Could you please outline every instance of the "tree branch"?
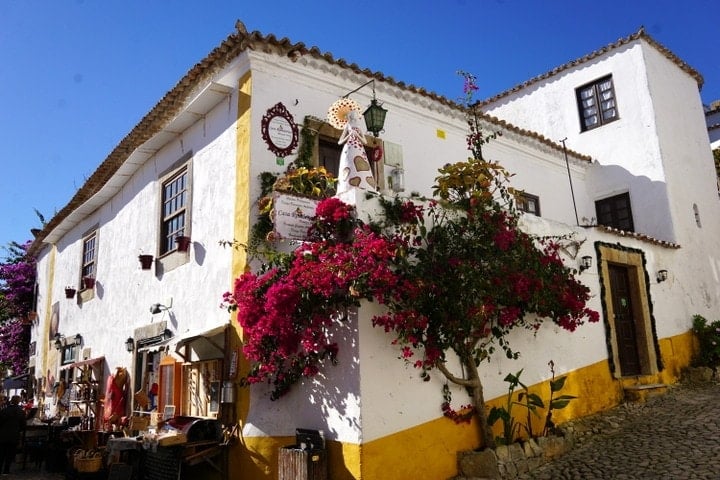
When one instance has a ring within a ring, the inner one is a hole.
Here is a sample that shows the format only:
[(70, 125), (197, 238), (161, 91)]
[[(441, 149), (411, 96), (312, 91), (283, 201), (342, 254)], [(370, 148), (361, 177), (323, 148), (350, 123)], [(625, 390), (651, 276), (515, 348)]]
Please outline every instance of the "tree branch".
[(466, 387), (474, 388), (478, 385), (478, 381), (470, 380), (454, 376), (447, 368), (444, 363), (438, 363), (436, 366), (443, 374), (447, 379), (453, 383)]

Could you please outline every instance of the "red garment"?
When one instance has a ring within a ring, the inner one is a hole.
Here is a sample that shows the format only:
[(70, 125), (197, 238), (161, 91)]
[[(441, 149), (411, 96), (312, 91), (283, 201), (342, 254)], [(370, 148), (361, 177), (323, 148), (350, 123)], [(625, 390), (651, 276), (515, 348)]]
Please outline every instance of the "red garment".
[(127, 384), (127, 379), (126, 375), (120, 375), (116, 377), (115, 375), (110, 375), (107, 380), (105, 397), (104, 412), (104, 420), (111, 423), (116, 423), (120, 418), (126, 414)]

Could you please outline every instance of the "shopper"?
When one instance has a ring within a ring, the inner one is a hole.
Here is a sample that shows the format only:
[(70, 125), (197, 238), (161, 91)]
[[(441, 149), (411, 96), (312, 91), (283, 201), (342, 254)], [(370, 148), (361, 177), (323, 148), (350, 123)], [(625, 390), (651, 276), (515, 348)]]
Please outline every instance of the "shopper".
[(8, 475), (10, 471), (10, 466), (14, 459), (16, 451), (26, 425), (26, 417), (25, 413), (20, 405), (20, 396), (15, 395), (7, 405), (0, 412), (0, 473), (3, 475)]

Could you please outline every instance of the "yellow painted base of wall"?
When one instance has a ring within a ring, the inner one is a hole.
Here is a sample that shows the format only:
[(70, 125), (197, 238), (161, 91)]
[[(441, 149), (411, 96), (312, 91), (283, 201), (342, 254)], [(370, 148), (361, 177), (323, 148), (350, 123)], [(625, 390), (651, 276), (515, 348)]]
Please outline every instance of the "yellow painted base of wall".
[[(265, 479), (278, 479), (278, 460), (280, 448), (295, 444), (295, 437), (252, 437), (233, 445), (230, 450), (229, 461), (230, 479), (249, 479), (258, 480)], [(348, 480), (361, 478), (360, 471), (361, 445), (329, 441), (326, 444), (327, 451), (329, 478), (336, 480)]]
[[(475, 423), (457, 425), (449, 419), (441, 418), (361, 445), (327, 441), (329, 477), (334, 480), (386, 480), (447, 479), (457, 474), (457, 452), (476, 448), (481, 445)], [(559, 425), (567, 421), (600, 412), (619, 405), (624, 399), (623, 385), (659, 383), (673, 384), (679, 380), (681, 370), (689, 365), (696, 348), (692, 332), (660, 340), (659, 345), (664, 366), (662, 371), (654, 375), (621, 379), (613, 378), (606, 360), (567, 373), (568, 378), (560, 394), (574, 395), (578, 398), (571, 401), (566, 408), (554, 412), (554, 422)], [(278, 452), (280, 448), (294, 443), (293, 437), (254, 437), (234, 446), (230, 454), (230, 470), (232, 479), (276, 479), (278, 475)], [(550, 393), (548, 381), (530, 387), (530, 391), (539, 394), (546, 404)], [(505, 405), (506, 397), (499, 397), (488, 402), (488, 408)], [(525, 423), (525, 413), (520, 406), (513, 412), (523, 416), (518, 421)], [(542, 426), (543, 418), (533, 425), (534, 432), (539, 432)], [(499, 421), (494, 431), (495, 436), (501, 435), (501, 426)]]

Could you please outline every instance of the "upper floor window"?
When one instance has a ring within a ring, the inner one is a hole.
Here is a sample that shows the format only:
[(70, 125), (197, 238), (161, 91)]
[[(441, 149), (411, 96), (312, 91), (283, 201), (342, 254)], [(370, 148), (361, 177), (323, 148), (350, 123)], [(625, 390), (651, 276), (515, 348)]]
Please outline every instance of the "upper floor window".
[(595, 202), (597, 219), (598, 224), (619, 229), (624, 231), (633, 232), (634, 228), (632, 213), (631, 209), (629, 193), (624, 193)]
[(533, 214), (533, 215), (540, 216), (540, 208), (539, 197), (535, 195), (530, 194), (523, 192), (518, 192), (515, 196), (517, 207), (520, 211)]
[(330, 173), (337, 178), (339, 171), (339, 162), (342, 149), (342, 145), (338, 144), (337, 141), (332, 141), (321, 138), (318, 144), (318, 166), (324, 167)]
[[(65, 365), (74, 363), (77, 359), (78, 356), (79, 346), (72, 344), (61, 347), (61, 365)], [(70, 378), (74, 378), (71, 375)]]
[(95, 230), (85, 236), (83, 240), (82, 266), (81, 271), (81, 278), (90, 277), (94, 278), (96, 273), (97, 251), (97, 231)]
[(162, 186), (162, 205), (161, 230), (162, 234), (161, 238), (160, 255), (164, 254), (177, 249), (175, 239), (178, 236), (190, 235), (187, 231), (188, 221), (189, 193), (190, 189), (188, 171), (187, 166), (183, 168), (167, 179)]
[(576, 94), (582, 131), (589, 130), (618, 119), (618, 114), (612, 76), (608, 76), (576, 89)]

